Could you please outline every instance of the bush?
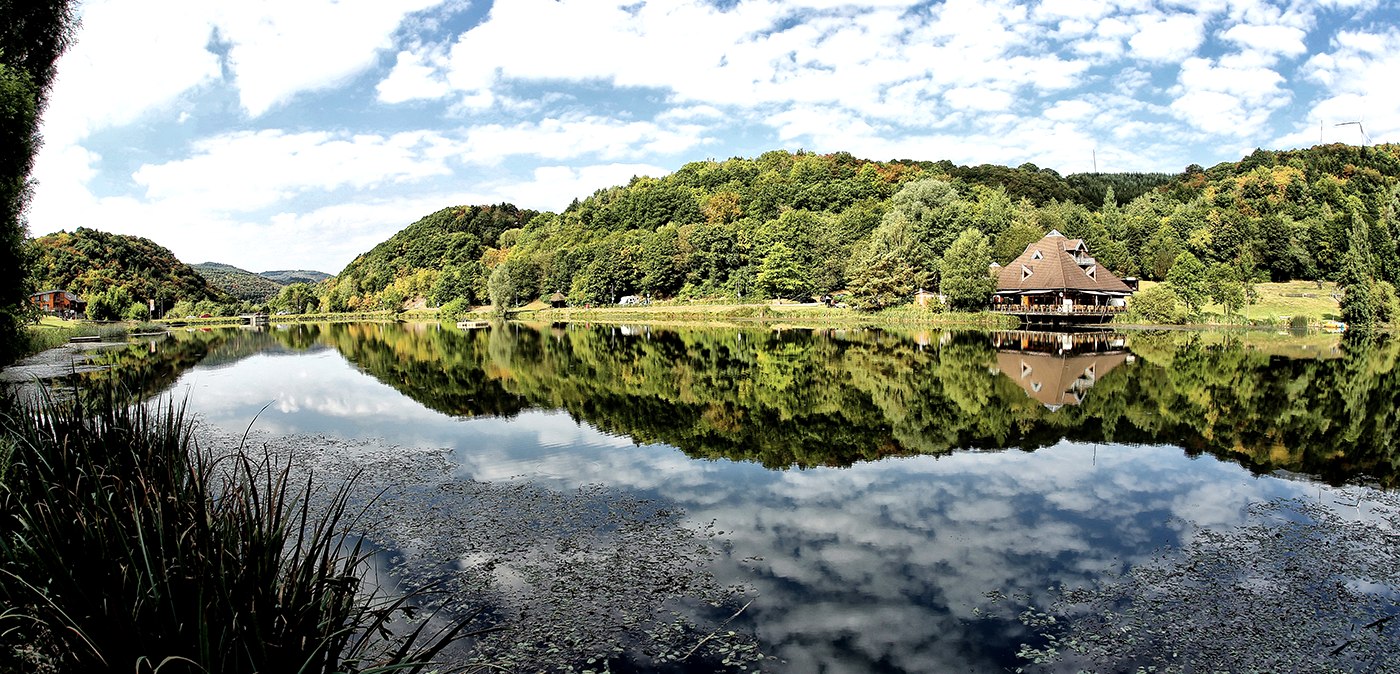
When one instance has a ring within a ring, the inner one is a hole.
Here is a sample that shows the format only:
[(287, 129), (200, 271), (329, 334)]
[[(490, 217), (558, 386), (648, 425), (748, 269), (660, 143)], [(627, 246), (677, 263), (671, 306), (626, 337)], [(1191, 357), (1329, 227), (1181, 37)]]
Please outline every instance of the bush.
[(144, 321), (149, 319), (149, 309), (147, 304), (140, 302), (132, 302), (123, 313), (123, 319), (130, 321)]
[(1175, 292), (1165, 285), (1156, 285), (1133, 294), (1128, 317), (1130, 321), (1161, 324), (1182, 324), (1187, 320), (1189, 312)]
[(470, 311), (471, 307), (467, 299), (459, 298), (452, 300), (440, 308), (438, 316), (441, 321), (456, 322), (460, 320)]

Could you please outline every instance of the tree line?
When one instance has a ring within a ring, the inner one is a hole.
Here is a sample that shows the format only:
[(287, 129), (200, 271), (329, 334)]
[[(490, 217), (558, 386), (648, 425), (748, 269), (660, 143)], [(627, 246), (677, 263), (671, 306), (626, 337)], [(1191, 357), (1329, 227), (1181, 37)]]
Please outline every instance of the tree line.
[(1099, 264), (1121, 276), (1168, 282), (1143, 303), (1166, 322), (1180, 320), (1211, 300), (1231, 310), (1252, 300), (1252, 283), (1303, 279), (1338, 281), (1346, 290), (1343, 314), (1358, 322), (1388, 319), (1394, 310), (1394, 284), (1400, 281), (1400, 161), (1395, 144), (1362, 147), (1336, 144), (1287, 151), (1258, 150), (1243, 159), (1206, 169), (1192, 164), (1179, 174), (1061, 174), (1034, 166), (958, 166), (946, 161), (870, 161), (846, 153), (768, 152), (757, 157), (691, 162), (665, 178), (641, 177), (575, 201), (559, 213), (530, 211), (509, 205), (452, 207), (429, 215), (358, 258), (317, 291), (321, 311), (395, 310), (416, 299), (428, 305), (453, 308), (490, 303), (504, 309), (561, 293), (571, 304), (610, 304), (629, 294), (663, 298), (805, 298), (847, 292), (853, 304), (873, 309), (908, 302), (919, 289), (943, 292), (954, 307), (980, 308), (994, 287), (986, 271), (991, 263), (1005, 264), (1052, 229), (1085, 242)]

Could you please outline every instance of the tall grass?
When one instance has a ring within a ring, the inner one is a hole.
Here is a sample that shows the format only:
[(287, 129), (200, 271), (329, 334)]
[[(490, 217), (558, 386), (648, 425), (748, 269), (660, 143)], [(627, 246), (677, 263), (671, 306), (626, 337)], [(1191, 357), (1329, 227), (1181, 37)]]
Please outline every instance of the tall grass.
[(293, 480), (287, 468), (243, 450), (217, 458), (197, 447), (182, 405), (127, 405), (111, 391), (95, 400), (25, 405), (8, 398), (0, 403), (0, 642), (0, 669), (50, 667), (58, 671), (135, 673), (172, 672), (335, 672), (422, 671), (437, 652), (460, 634), (461, 626), (428, 635), (421, 621), (416, 629), (402, 627), (407, 599), (378, 599), (361, 586), (364, 555), (351, 531), (345, 486), (318, 500), (312, 481)]

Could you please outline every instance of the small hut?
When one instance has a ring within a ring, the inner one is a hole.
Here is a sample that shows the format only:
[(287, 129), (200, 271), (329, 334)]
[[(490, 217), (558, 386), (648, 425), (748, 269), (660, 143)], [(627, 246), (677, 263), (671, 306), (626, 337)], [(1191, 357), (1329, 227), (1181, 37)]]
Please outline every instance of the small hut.
[(563, 308), (567, 307), (567, 298), (560, 292), (556, 292), (549, 297), (549, 303), (552, 308)]

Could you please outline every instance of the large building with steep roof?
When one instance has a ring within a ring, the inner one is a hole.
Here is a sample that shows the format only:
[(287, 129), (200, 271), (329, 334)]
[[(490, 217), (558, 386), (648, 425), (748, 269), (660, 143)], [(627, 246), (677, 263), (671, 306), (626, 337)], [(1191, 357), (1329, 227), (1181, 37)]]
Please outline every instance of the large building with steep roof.
[(1063, 318), (1074, 317), (1074, 322), (1107, 322), (1115, 314), (1123, 311), (1133, 290), (1109, 270), (1100, 266), (1087, 249), (1082, 239), (1069, 239), (1055, 229), (1039, 241), (1029, 244), (1021, 255), (997, 271), (997, 289), (993, 298), (993, 309), (1014, 313), (1031, 322), (1042, 316), (1056, 322)]

